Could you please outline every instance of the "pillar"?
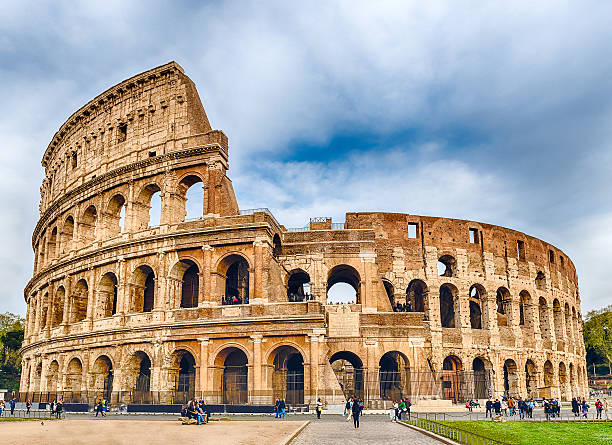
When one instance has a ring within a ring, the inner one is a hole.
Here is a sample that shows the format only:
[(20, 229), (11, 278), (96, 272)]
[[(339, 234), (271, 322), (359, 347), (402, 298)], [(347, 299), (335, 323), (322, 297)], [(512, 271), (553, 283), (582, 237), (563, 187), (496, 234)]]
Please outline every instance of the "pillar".
[(202, 277), (202, 285), (199, 291), (201, 300), (208, 304), (212, 304), (212, 288), (211, 284), (212, 277), (211, 273), (212, 263), (212, 254), (214, 249), (209, 245), (205, 245), (201, 247), (203, 252)]
[(252, 342), (253, 362), (252, 371), (253, 369), (253, 391), (250, 402), (256, 404), (262, 404), (269, 403), (269, 400), (265, 400), (265, 396), (263, 393), (263, 383), (262, 378), (263, 374), (262, 369), (262, 347), (261, 345), (263, 337), (261, 334), (254, 334), (250, 336)]
[(199, 371), (199, 383), (197, 389), (201, 394), (203, 398), (207, 396), (210, 390), (209, 379), (208, 380), (209, 368), (208, 364), (209, 360), (209, 346), (211, 342), (208, 338), (197, 338), (200, 346)]

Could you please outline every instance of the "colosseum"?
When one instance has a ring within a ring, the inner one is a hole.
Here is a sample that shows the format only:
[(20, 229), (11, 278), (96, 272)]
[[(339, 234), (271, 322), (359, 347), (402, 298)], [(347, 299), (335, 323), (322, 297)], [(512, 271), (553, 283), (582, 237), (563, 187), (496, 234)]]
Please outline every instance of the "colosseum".
[(259, 406), (272, 404), (277, 396), (296, 406), (311, 406), (319, 397), (326, 405), (341, 404), (348, 395), (362, 396), (370, 408), (381, 408), (403, 396), (415, 404), (448, 403), (503, 395), (568, 398), (586, 394), (587, 387), (579, 292), (574, 264), (564, 252), (546, 242), (514, 230), (472, 221), (398, 213), (348, 212), (343, 223), (316, 216), (303, 228), (285, 228), (267, 208), (240, 210), (228, 175), (228, 138), (222, 131), (212, 129), (193, 82), (177, 63), (172, 62), (127, 79), (99, 95), (70, 116), (53, 137), (41, 160), (46, 173), (41, 187), (40, 218), (31, 237), (35, 255), (33, 275), (24, 292), (27, 310), (20, 393), (39, 402), (62, 396), (65, 401), (91, 403), (97, 396), (127, 404), (177, 404), (195, 395), (212, 404)]

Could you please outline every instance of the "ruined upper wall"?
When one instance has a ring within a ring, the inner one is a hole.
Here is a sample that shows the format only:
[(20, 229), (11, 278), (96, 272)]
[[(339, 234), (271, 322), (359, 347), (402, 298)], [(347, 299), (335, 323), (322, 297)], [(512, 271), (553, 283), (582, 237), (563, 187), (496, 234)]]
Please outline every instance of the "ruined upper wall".
[(212, 130), (194, 84), (184, 73), (182, 68), (174, 61), (132, 77), (103, 92), (73, 114), (59, 129), (46, 150), (42, 160), (46, 175), (41, 188), (41, 215), (56, 198), (69, 192), (85, 182), (109, 171), (147, 158), (161, 155), (180, 149), (210, 144), (218, 144), (227, 157), (227, 138), (221, 131)]

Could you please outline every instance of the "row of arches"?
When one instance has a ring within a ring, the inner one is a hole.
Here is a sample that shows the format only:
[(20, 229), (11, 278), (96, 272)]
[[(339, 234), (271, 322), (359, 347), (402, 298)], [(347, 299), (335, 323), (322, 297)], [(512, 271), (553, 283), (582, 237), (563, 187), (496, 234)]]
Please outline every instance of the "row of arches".
[(97, 240), (105, 240), (126, 232), (134, 232), (157, 226), (163, 222), (178, 222), (201, 218), (205, 211), (204, 182), (200, 174), (190, 173), (179, 180), (174, 193), (164, 193), (161, 183), (155, 182), (148, 183), (135, 192), (133, 200), (128, 200), (128, 190), (122, 190), (114, 193), (103, 202), (95, 202), (85, 206), (81, 211), (74, 210), (66, 214), (46, 231), (41, 233), (35, 246), (35, 271), (39, 270), (53, 259), (67, 254), (72, 250), (87, 247)]

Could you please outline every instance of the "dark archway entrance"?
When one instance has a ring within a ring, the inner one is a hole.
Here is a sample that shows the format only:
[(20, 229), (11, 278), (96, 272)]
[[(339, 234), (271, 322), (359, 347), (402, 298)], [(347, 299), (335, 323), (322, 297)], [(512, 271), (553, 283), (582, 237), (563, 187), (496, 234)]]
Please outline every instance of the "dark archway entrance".
[(461, 393), (460, 389), (462, 385), (462, 367), (461, 360), (454, 356), (448, 356), (443, 360), (442, 383), (442, 395), (444, 399), (451, 400), (455, 403), (461, 400)]
[(292, 405), (304, 404), (304, 369), (303, 358), (300, 352), (292, 346), (282, 346), (278, 348), (273, 360), (273, 365), (274, 369), (272, 379), (274, 398), (284, 399), (287, 404)]
[(379, 371), (380, 395), (383, 400), (398, 400), (409, 395), (410, 391), (410, 373), (409, 362), (405, 355), (397, 351), (391, 351), (384, 354), (379, 361)]
[(232, 349), (225, 358), (223, 366), (222, 397), (223, 404), (244, 404), (248, 402), (248, 370), (247, 366), (248, 360), (246, 355), (242, 350), (235, 348), (230, 348)]
[(364, 389), (363, 366), (361, 359), (354, 353), (347, 351), (341, 351), (332, 355), (330, 359), (330, 363), (346, 399), (353, 397), (364, 397)]
[(195, 396), (195, 360), (192, 354), (187, 351), (182, 350), (177, 352), (178, 367), (179, 366), (175, 388), (174, 402), (186, 403), (189, 400)]

